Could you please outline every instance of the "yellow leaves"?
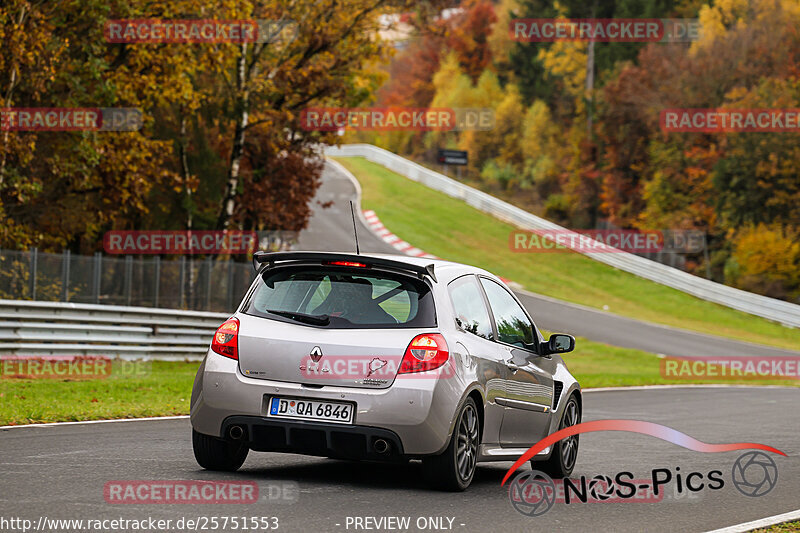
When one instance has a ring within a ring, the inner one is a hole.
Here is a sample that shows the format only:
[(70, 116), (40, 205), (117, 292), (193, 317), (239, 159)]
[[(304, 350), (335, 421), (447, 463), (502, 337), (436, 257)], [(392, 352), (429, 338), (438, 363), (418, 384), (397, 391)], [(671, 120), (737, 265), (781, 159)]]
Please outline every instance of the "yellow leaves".
[[(548, 75), (563, 78), (566, 90), (571, 95), (582, 102), (586, 78), (587, 50), (588, 42), (557, 41), (539, 51), (538, 58), (542, 63)], [(560, 14), (559, 18), (563, 20), (566, 9), (557, 2), (553, 5)]]
[(773, 291), (797, 292), (800, 287), (800, 235), (797, 228), (761, 224), (740, 229), (734, 238), (733, 267), (725, 271), (739, 287), (753, 290), (757, 288), (755, 284), (762, 285), (762, 293), (764, 288)]
[(583, 115), (585, 111), (585, 92), (587, 69), (587, 43), (581, 42), (559, 41), (552, 43), (550, 47), (541, 49), (538, 56), (548, 76), (561, 78), (566, 92), (574, 98), (576, 111), (578, 115)]
[(544, 101), (538, 99), (526, 110), (523, 125), (522, 148), (523, 153), (526, 157), (535, 161), (540, 157), (547, 154), (550, 150), (552, 141), (558, 133), (558, 126), (553, 123), (552, 117), (549, 109), (547, 105)]
[(705, 5), (700, 10), (699, 17), (703, 30), (704, 37), (712, 38), (715, 36), (721, 35), (728, 29), (740, 24), (745, 26), (751, 2), (748, 0), (716, 0), (713, 6)]
[(521, 123), (524, 115), (524, 109), (520, 92), (516, 85), (510, 84), (506, 86), (505, 95), (497, 106), (496, 111), (496, 122), (499, 128), (506, 128), (508, 125)]
[[(432, 107), (457, 107), (461, 104), (465, 104), (466, 93), (471, 87), (471, 83), (468, 77), (464, 74), (459, 65), (457, 57), (454, 53), (449, 53), (441, 64), (439, 69), (433, 77), (433, 85), (436, 91), (434, 98), (431, 104)], [(461, 103), (455, 103), (460, 99)]]
[[(693, 55), (700, 50), (708, 48), (718, 39), (728, 39), (752, 27), (768, 32), (777, 37), (781, 33), (780, 27), (797, 28), (800, 24), (800, 3), (796, 0), (715, 0), (712, 5), (705, 5), (700, 9), (699, 18), (701, 26), (700, 39), (691, 45), (690, 51)], [(780, 42), (780, 38), (775, 41)]]
[(469, 107), (477, 107), (496, 108), (505, 96), (504, 92), (496, 75), (488, 70), (483, 72), (474, 86), (469, 77), (461, 69), (455, 53), (450, 53), (441, 64), (439, 69), (433, 78), (433, 85), (436, 92), (430, 107), (448, 107), (452, 108)]
[(493, 26), (492, 31), (488, 39), (490, 49), (495, 63), (500, 67), (504, 69), (510, 69), (509, 56), (509, 51), (513, 48), (514, 42), (509, 31), (509, 26), (512, 16), (512, 12), (519, 10), (517, 0), (501, 0), (495, 9), (497, 20)]
[(503, 99), (505, 94), (495, 73), (489, 70), (484, 70), (480, 76), (470, 99), (473, 107), (486, 107), (495, 108)]

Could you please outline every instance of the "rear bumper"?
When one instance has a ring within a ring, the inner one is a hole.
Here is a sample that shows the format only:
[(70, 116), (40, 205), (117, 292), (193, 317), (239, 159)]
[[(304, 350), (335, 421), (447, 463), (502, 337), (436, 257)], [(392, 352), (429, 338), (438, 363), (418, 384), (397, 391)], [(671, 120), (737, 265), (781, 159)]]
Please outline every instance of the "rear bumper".
[[(353, 425), (313, 423), (321, 426), (334, 426), (335, 432), (325, 432), (325, 452), (318, 455), (328, 455), (329, 435), (343, 433), (368, 436), (381, 435), (384, 430), (397, 441), (398, 449), (407, 455), (430, 455), (439, 453), (446, 447), (462, 395), (463, 385), (459, 378), (437, 379), (433, 372), (428, 376), (416, 375), (397, 378), (391, 387), (383, 389), (364, 389), (333, 386), (314, 388), (295, 383), (253, 378), (243, 375), (238, 369), (238, 362), (209, 351), (198, 373), (192, 394), (191, 421), (193, 428), (200, 433), (221, 437), (227, 436), (226, 425), (232, 417), (245, 417), (249, 420), (259, 420), (258, 427), (284, 427), (286, 432), (285, 441), (287, 446), (295, 441), (292, 431), (305, 428), (308, 422), (272, 419), (265, 416), (269, 397), (273, 395), (335, 401), (354, 402), (357, 407)], [(272, 431), (253, 428), (256, 434)]]
[[(391, 431), (380, 428), (362, 426), (296, 421), (277, 420), (264, 417), (244, 416), (232, 416), (223, 421), (223, 435), (229, 435), (230, 427), (239, 426), (245, 431), (242, 441), (247, 443), (252, 450), (270, 452), (284, 452), (347, 459), (363, 459), (389, 461), (402, 459), (404, 455), (402, 443), (398, 435)], [(376, 444), (381, 440), (388, 444), (388, 448), (380, 453)]]

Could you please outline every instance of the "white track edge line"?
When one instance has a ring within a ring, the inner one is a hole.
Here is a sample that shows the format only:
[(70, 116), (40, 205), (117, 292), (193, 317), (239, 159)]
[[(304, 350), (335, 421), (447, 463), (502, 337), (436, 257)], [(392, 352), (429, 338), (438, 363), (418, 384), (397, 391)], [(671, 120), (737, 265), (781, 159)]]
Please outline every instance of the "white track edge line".
[(174, 416), (154, 417), (115, 419), (106, 419), (82, 421), (56, 422), (48, 423), (26, 424), (7, 426), (0, 426), (0, 430), (37, 427), (47, 427), (67, 425), (92, 424), (119, 422), (131, 422), (152, 421), (169, 420), (188, 419), (190, 415), (178, 415)]
[(707, 533), (740, 533), (750, 531), (754, 529), (767, 527), (795, 520), (800, 519), (800, 509), (788, 512), (763, 518), (758, 520), (742, 523), (727, 527), (706, 532)]
[(607, 387), (587, 388), (582, 388), (581, 392), (608, 392), (631, 391), (666, 389), (697, 388), (736, 388), (759, 389), (782, 389), (793, 390), (799, 388), (791, 386), (769, 385), (726, 384), (715, 384), (709, 383), (707, 384), (672, 384), (656, 385), (634, 386)]

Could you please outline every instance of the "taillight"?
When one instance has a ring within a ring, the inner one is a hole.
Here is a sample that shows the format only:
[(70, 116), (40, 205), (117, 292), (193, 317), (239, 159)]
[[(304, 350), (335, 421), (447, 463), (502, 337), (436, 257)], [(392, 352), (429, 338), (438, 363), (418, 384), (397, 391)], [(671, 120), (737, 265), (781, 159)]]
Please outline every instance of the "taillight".
[(448, 347), (444, 338), (441, 334), (432, 333), (417, 335), (411, 342), (407, 348), (400, 366), (398, 373), (410, 373), (428, 371), (439, 367), (443, 365), (447, 362), (449, 355)]
[(364, 263), (347, 261), (328, 261), (324, 264), (331, 265), (340, 266), (355, 267), (364, 268), (368, 268), (368, 265)]
[(212, 351), (227, 357), (238, 360), (238, 344), (239, 320), (236, 318), (230, 318), (219, 327), (215, 333), (213, 339), (211, 346)]

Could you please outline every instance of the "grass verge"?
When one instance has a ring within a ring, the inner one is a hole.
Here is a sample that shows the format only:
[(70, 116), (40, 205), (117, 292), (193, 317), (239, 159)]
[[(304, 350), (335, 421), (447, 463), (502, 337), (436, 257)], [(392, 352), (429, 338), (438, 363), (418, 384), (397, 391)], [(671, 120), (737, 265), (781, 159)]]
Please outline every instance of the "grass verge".
[(576, 351), (562, 356), (572, 374), (577, 378), (583, 388), (638, 386), (651, 385), (718, 384), (800, 386), (800, 380), (786, 379), (717, 379), (713, 378), (699, 379), (668, 378), (663, 376), (661, 369), (662, 358), (655, 354), (639, 350), (612, 346), (582, 338), (576, 338)]
[(101, 379), (30, 379), (8, 378), (0, 379), (0, 425), (11, 425), (35, 423), (178, 415), (188, 414), (192, 384), (199, 362), (154, 361), (146, 366), (148, 370), (140, 375), (116, 375), (113, 371), (109, 377)]
[(783, 533), (800, 532), (800, 521), (794, 521), (776, 525), (765, 528), (761, 528), (753, 530), (752, 533)]
[(403, 177), (381, 166), (361, 158), (336, 158), (362, 183), (362, 208), (375, 210), (381, 220), (392, 232), (413, 245), (440, 257), (481, 267), (522, 284), (528, 290), (564, 300), (610, 311), (616, 314), (690, 330), (789, 349), (800, 348), (800, 330), (787, 327), (722, 306), (701, 300), (682, 292), (613, 268), (573, 252), (555, 253), (515, 253), (509, 249), (509, 235), (515, 228), (462, 202)]

